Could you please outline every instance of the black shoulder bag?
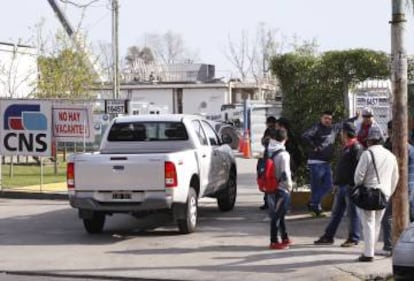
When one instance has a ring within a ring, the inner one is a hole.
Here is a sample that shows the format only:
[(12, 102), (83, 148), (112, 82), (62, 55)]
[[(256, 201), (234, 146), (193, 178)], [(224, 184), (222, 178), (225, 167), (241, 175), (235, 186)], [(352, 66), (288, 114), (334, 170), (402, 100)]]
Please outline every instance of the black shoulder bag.
[[(351, 201), (357, 206), (362, 209), (367, 210), (380, 210), (384, 209), (387, 205), (387, 200), (385, 194), (378, 188), (373, 188), (367, 187), (363, 185), (359, 185), (352, 188), (351, 195)], [(371, 155), (378, 183), (380, 185), (380, 180), (377, 169), (374, 156), (372, 151), (368, 149)]]

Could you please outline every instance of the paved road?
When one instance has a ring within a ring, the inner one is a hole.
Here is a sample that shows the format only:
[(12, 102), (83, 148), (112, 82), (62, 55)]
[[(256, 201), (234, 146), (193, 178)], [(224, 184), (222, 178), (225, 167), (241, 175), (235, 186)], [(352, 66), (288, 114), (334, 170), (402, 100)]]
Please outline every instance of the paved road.
[[(379, 258), (372, 264), (362, 264), (354, 261), (361, 251), (360, 248), (343, 249), (337, 245), (346, 237), (343, 225), (336, 246), (314, 247), (312, 242), (323, 230), (328, 219), (311, 219), (291, 214), (288, 221), (288, 227), (296, 244), (290, 250), (282, 251), (268, 250), (268, 223), (265, 219), (267, 215), (258, 209), (261, 202), (261, 196), (256, 190), (253, 173), (255, 161), (239, 159), (239, 197), (235, 211), (222, 214), (218, 209), (214, 200), (204, 198), (200, 204), (200, 218), (198, 231), (190, 235), (178, 235), (175, 225), (170, 224), (168, 218), (161, 216), (155, 216), (140, 220), (124, 215), (109, 217), (103, 234), (97, 235), (86, 234), (75, 210), (69, 208), (66, 201), (0, 199), (0, 272), (25, 273), (29, 279), (19, 275), (6, 275), (7, 280), (56, 280), (54, 275), (73, 276), (82, 276), (81, 280), (87, 280), (86, 276), (111, 277), (124, 277), (130, 280), (143, 280), (138, 278), (146, 278), (150, 280), (317, 280), (360, 280), (357, 276), (384, 275), (391, 272), (391, 259)], [(31, 274), (46, 275), (41, 278), (33, 278)]]

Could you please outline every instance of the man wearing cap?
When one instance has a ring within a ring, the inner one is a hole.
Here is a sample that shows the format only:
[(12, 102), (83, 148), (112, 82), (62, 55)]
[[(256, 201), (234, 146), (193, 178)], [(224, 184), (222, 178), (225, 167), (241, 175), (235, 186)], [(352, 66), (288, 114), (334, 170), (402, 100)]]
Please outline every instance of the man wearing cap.
[(356, 136), (356, 129), (353, 123), (347, 123), (349, 122), (343, 124), (341, 136), (343, 147), (336, 166), (334, 184), (338, 186), (335, 195), (331, 219), (325, 230), (325, 232), (318, 240), (314, 241), (314, 244), (319, 245), (329, 245), (334, 243), (334, 237), (346, 210), (349, 217), (348, 237), (345, 242), (341, 244), (341, 247), (351, 247), (357, 245), (360, 239), (360, 221), (354, 204), (350, 199), (350, 193), (351, 189), (354, 185), (354, 173), (360, 156), (363, 151), (363, 147), (358, 142)]
[(380, 130), (381, 134), (381, 140), (385, 142), (385, 136), (377, 122), (374, 119), (373, 111), (370, 107), (365, 107), (362, 111), (362, 122), (358, 124), (357, 129), (358, 134), (357, 136), (359, 143), (363, 145), (365, 149), (366, 147), (367, 149), (367, 138), (369, 130), (373, 127), (377, 127)]
[[(395, 156), (382, 145), (382, 131), (377, 127), (371, 127), (367, 136), (367, 143), (368, 149), (363, 152), (358, 163), (354, 176), (354, 181), (355, 185), (363, 185), (369, 188), (377, 188), (382, 190), (388, 201), (395, 190), (399, 177), (397, 160)], [(379, 236), (381, 225), (381, 220), (386, 209), (378, 210), (365, 210), (358, 207), (357, 208), (361, 220), (364, 239), (364, 249), (363, 254), (357, 259), (362, 262), (373, 262), (375, 253), (375, 245)], [(377, 171), (377, 174), (374, 167), (374, 160)], [(374, 154), (372, 158), (370, 151)]]
[[(312, 215), (319, 216), (323, 215), (321, 204), (322, 199), (332, 187), (332, 174), (330, 165), (330, 161), (333, 159), (336, 138), (340, 131), (341, 131), (343, 122), (332, 124), (333, 113), (330, 111), (324, 111), (322, 114), (319, 122), (303, 133), (302, 137), (306, 146), (308, 159), (307, 163), (308, 163), (310, 178), (311, 196), (308, 208)], [(347, 120), (349, 122), (354, 122), (359, 116), (358, 112), (356, 116)]]

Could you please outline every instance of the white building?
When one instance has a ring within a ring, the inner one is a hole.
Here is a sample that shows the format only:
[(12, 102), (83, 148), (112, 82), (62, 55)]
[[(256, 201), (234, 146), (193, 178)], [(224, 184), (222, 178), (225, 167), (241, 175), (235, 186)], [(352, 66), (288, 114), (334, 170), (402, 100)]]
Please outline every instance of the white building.
[[(265, 102), (267, 96), (275, 94), (275, 86), (268, 84), (263, 84), (235, 82), (217, 82), (213, 83), (165, 83), (135, 84), (133, 83), (121, 84), (120, 94), (119, 98), (133, 101), (158, 105), (166, 105), (170, 113), (198, 114), (213, 115), (220, 115), (222, 105), (236, 103), (240, 103), (247, 98), (254, 100)], [(98, 89), (94, 89), (102, 99), (113, 99), (113, 91), (110, 84)]]
[(7, 98), (27, 98), (34, 92), (37, 86), (38, 73), (37, 66), (37, 58), (36, 49), (30, 46), (0, 42), (0, 97)]

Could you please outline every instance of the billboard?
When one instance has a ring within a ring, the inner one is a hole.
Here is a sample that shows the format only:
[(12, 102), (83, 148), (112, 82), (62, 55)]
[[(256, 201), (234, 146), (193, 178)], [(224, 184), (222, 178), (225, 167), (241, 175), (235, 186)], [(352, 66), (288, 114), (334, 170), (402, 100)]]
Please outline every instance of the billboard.
[(94, 134), (92, 108), (91, 106), (63, 105), (53, 106), (52, 110), (53, 130), (53, 136), (56, 141), (67, 142), (94, 142), (95, 137)]
[(5, 155), (45, 156), (51, 156), (51, 138), (52, 134), (51, 129), (51, 103), (47, 101), (9, 100), (2, 100), (0, 106), (0, 120), (1, 124), (0, 137), (0, 154)]

